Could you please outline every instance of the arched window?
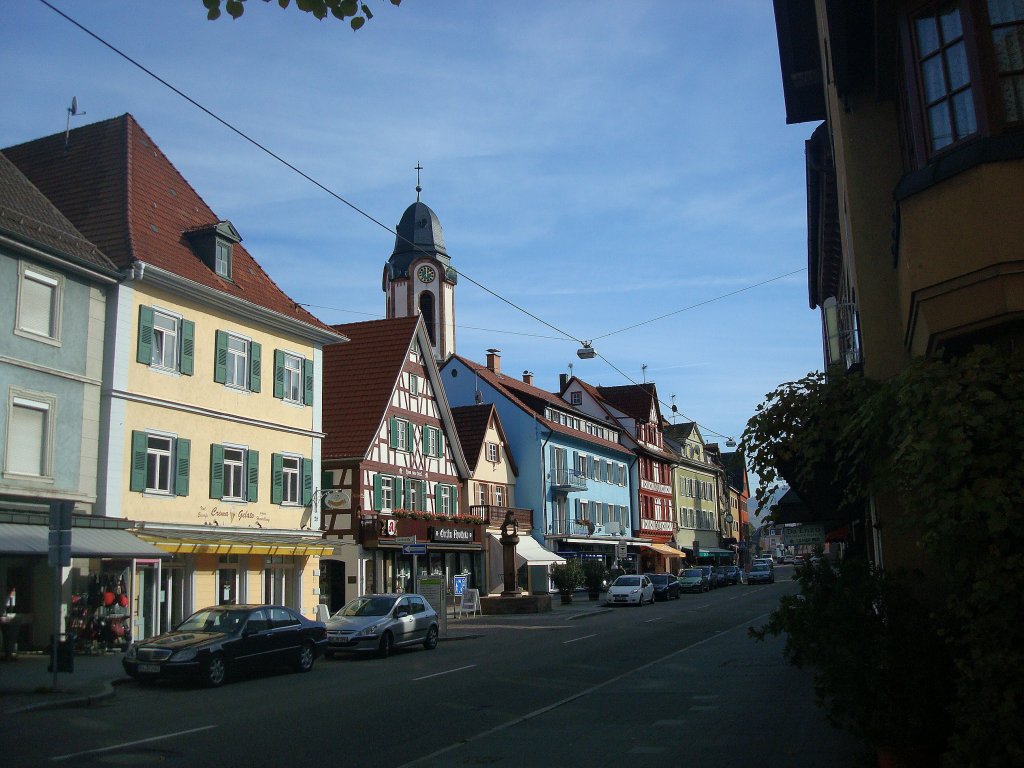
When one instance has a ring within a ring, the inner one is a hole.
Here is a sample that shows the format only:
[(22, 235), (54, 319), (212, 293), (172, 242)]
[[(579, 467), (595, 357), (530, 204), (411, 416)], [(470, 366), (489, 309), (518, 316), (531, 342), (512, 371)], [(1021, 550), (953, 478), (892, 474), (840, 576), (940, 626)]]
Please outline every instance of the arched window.
[(419, 308), (425, 324), (431, 344), (437, 345), (435, 324), (436, 322), (435, 314), (434, 297), (432, 293), (424, 291), (420, 295)]

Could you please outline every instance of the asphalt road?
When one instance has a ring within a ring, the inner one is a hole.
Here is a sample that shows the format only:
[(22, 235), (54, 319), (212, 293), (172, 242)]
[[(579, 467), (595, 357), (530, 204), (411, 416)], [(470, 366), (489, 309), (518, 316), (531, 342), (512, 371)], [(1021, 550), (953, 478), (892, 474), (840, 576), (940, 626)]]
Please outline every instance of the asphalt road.
[(282, 766), (686, 766), (856, 766), (862, 764), (858, 749), (845, 735), (832, 730), (814, 705), (809, 675), (783, 662), (780, 642), (757, 643), (747, 637), (747, 627), (760, 625), (792, 582), (785, 578), (769, 586), (735, 586), (640, 608), (618, 607), (608, 613), (572, 620), (560, 613), (502, 618), (478, 617), (461, 623), (458, 631), (479, 634), (473, 639), (443, 642), (432, 652), (418, 648), (399, 652), (389, 659), (321, 659), (309, 674), (283, 673), (234, 681), (215, 691), (183, 685), (122, 685), (104, 706), (25, 713), (6, 723), (0, 736), (4, 766)]

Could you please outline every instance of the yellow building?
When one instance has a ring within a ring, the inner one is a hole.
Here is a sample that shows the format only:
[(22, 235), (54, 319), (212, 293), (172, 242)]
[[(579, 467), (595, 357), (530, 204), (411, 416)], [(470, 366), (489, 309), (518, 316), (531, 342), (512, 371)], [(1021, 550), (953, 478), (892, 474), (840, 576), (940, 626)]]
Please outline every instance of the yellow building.
[(83, 578), (83, 591), (115, 585), (130, 593), (131, 634), (138, 639), (165, 630), (195, 609), (222, 602), (284, 603), (311, 617), (319, 600), (319, 555), (332, 550), (321, 538), (318, 510), (312, 501), (320, 475), (322, 346), (345, 340), (286, 296), (245, 249), (234, 226), (216, 216), (129, 114), (72, 131), (65, 152), (63, 135), (42, 139), (10, 149), (12, 158), (81, 231), (106, 250), (124, 277), (108, 299), (106, 352), (100, 431), (100, 471), (97, 514), (135, 521), (137, 534), (171, 555), (165, 559), (99, 562)]

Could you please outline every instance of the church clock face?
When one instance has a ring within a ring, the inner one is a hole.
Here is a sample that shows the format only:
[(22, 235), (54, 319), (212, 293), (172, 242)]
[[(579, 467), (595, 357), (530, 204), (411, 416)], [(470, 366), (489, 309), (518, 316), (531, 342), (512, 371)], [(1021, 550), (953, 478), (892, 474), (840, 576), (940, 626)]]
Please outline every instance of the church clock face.
[(435, 278), (435, 272), (433, 268), (424, 264), (417, 270), (417, 276), (422, 283), (431, 283)]

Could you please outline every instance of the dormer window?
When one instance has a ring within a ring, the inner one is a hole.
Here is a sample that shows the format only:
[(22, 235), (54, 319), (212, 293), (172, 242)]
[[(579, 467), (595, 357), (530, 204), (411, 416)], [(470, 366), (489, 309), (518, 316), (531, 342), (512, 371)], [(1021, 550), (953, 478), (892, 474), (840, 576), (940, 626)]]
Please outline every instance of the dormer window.
[(233, 245), (241, 241), (240, 235), (229, 221), (221, 221), (214, 225), (210, 225), (188, 231), (185, 234), (197, 256), (212, 270), (219, 276), (228, 280), (233, 279)]

